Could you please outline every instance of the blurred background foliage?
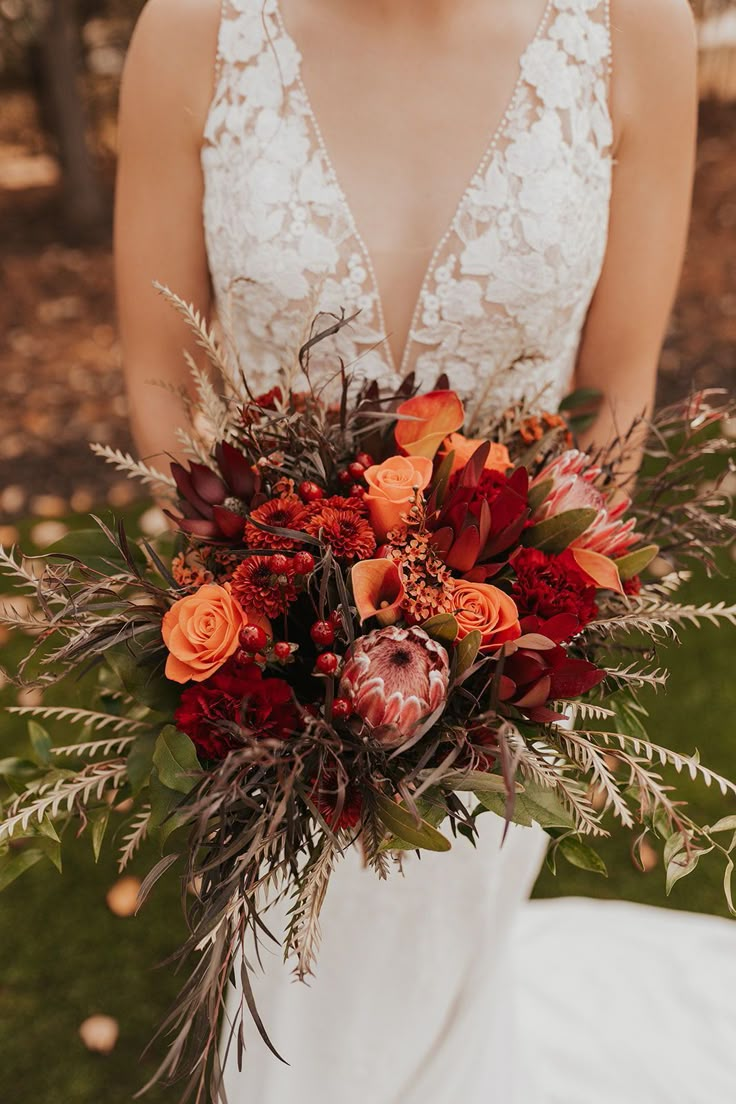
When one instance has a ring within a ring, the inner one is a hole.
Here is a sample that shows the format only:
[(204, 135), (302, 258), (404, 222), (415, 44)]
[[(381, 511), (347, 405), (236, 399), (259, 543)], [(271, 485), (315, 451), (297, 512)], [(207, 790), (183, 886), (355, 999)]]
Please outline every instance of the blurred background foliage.
[[(86, 526), (85, 513), (92, 509), (123, 514), (132, 530), (156, 531), (161, 516), (135, 498), (138, 488), (89, 456), (89, 439), (131, 449), (114, 321), (110, 227), (116, 147), (116, 102), (124, 55), (142, 0), (0, 0), (0, 544), (20, 542), (28, 553), (40, 552), (70, 529)], [(52, 868), (37, 867), (0, 898), (0, 1100), (20, 1104), (117, 1104), (130, 1101), (152, 1067), (154, 1058), (138, 1061), (152, 1029), (174, 997), (179, 983), (171, 968), (156, 968), (175, 948), (181, 936), (180, 888), (173, 879), (162, 885), (139, 917), (130, 915), (135, 883), (119, 884), (113, 847), (95, 865), (87, 838), (71, 847), (63, 882)], [(694, 386), (734, 386), (736, 373), (736, 0), (693, 0), (701, 21), (701, 129), (692, 232), (684, 278), (661, 361), (659, 400), (668, 402)], [(683, 752), (697, 748), (713, 768), (736, 778), (734, 634), (707, 626), (661, 656), (672, 671), (668, 695), (648, 696), (652, 731)], [(611, 873), (607, 881), (566, 867), (557, 879), (543, 872), (535, 895), (595, 895), (724, 914), (720, 870), (707, 861), (666, 900), (661, 859), (652, 851), (642, 872), (630, 859), (628, 839), (616, 839), (601, 849)], [(82, 1022), (99, 1012), (111, 1017), (120, 1031), (116, 1046), (106, 1055), (87, 1050), (78, 1033)], [(724, 556), (721, 578), (694, 577), (689, 587), (693, 602), (733, 600), (733, 564)], [(0, 721), (0, 756), (17, 754), (28, 743), (25, 722), (6, 715)], [(705, 821), (727, 812), (722, 795), (679, 781)], [(34, 691), (17, 692), (0, 673), (0, 704), (38, 702)], [(11, 667), (23, 644), (0, 632), (1, 667)], [(146, 1097), (153, 1104), (177, 1100), (177, 1092), (161, 1089)], [(152, 857), (144, 852), (130, 871), (133, 877), (143, 874)]]

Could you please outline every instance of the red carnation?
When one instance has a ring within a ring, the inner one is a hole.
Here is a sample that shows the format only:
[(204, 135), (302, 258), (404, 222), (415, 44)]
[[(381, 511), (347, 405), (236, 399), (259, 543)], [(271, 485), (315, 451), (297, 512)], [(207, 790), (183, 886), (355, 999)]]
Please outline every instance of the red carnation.
[(184, 690), (174, 717), (178, 729), (189, 736), (204, 759), (221, 759), (243, 743), (231, 726), (239, 726), (258, 738), (284, 739), (293, 733), (298, 724), (298, 715), (290, 687), (284, 680), (276, 678), (264, 678), (261, 669), (255, 664), (242, 665), (231, 663), (204, 682), (191, 686)]
[(362, 795), (356, 787), (349, 783), (341, 787), (338, 783), (336, 770), (327, 770), (314, 782), (311, 797), (322, 816), (333, 831), (355, 828), (359, 822), (362, 810)]
[(596, 587), (590, 584), (589, 578), (580, 571), (570, 550), (554, 556), (532, 548), (519, 550), (511, 562), (517, 575), (511, 591), (522, 617), (536, 616), (544, 620), (563, 614), (569, 614), (576, 618), (579, 629), (596, 618), (599, 612), (595, 602)]

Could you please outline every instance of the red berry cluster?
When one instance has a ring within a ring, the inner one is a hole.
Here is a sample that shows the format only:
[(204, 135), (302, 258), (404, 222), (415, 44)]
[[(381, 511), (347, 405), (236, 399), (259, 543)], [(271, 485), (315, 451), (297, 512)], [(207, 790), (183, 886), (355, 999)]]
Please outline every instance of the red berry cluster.
[(366, 493), (364, 477), (366, 470), (374, 464), (373, 458), (367, 452), (360, 452), (345, 468), (338, 471), (338, 481), (348, 489), (351, 497), (360, 498)]

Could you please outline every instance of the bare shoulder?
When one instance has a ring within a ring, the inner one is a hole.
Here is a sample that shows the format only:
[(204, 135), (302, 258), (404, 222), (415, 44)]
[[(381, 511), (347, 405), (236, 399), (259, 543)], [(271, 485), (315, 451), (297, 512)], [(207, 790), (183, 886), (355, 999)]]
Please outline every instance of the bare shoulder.
[(657, 125), (660, 114), (667, 113), (671, 122), (691, 116), (697, 96), (697, 39), (693, 11), (688, 0), (611, 0), (611, 13), (613, 60), (612, 104), (615, 124), (620, 138), (624, 131), (638, 126)]
[(135, 110), (155, 107), (155, 103), (170, 106), (179, 105), (195, 131), (203, 125), (213, 90), (221, 0), (148, 0), (137, 23), (128, 52), (123, 80), (122, 96), (123, 106), (132, 99)]

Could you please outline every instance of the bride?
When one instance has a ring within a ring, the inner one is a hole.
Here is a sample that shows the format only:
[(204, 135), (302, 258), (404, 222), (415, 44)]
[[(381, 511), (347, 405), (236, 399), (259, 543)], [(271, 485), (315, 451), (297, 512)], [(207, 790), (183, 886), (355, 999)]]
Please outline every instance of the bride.
[[(234, 362), (256, 392), (274, 386), (319, 310), (359, 314), (312, 363), (313, 374), (328, 374), (341, 357), (358, 375), (394, 384), (410, 371), (427, 387), (444, 371), (475, 414), (499, 412), (524, 395), (552, 409), (573, 386), (597, 387), (606, 398), (588, 441), (604, 442), (652, 404), (658, 357), (680, 269), (688, 221), (696, 119), (695, 44), (687, 0), (222, 0), (149, 0), (131, 47), (122, 92), (116, 243), (121, 330), (134, 429), (142, 455), (177, 450), (175, 428), (182, 415), (171, 392), (146, 386), (153, 379), (187, 386), (180, 362), (185, 329), (150, 286), (157, 279), (220, 320)], [(309, 987), (294, 985), (278, 954), (267, 954), (257, 999), (275, 1044), (291, 1065), (279, 1064), (254, 1036), (240, 1073), (225, 1030), (226, 1083), (232, 1104), (351, 1101), (355, 1104), (589, 1104), (597, 1102), (724, 1104), (734, 1098), (731, 1062), (736, 943), (727, 922), (622, 904), (571, 900), (526, 904), (547, 845), (542, 828), (514, 826), (501, 847), (502, 820), (480, 818), (480, 845), (406, 861), (406, 876), (380, 883), (351, 852), (338, 867), (324, 910), (324, 942), (317, 976)]]

